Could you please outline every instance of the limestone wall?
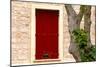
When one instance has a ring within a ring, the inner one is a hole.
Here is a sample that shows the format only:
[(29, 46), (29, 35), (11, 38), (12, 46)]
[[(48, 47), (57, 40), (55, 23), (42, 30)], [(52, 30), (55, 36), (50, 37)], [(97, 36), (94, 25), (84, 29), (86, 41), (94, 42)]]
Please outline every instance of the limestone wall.
[[(31, 62), (31, 39), (30, 41), (31, 33), (30, 35), (31, 31), (31, 11), (32, 7), (31, 9), (31, 4), (35, 4), (32, 2), (24, 2), (16, 1), (12, 1), (11, 17), (12, 23), (12, 36), (11, 34), (12, 38), (12, 63), (15, 64), (30, 64)], [(70, 44), (69, 41), (70, 43), (70, 39), (68, 29), (68, 25), (67, 14), (64, 6), (63, 8), (64, 12), (63, 13), (63, 35), (64, 33), (63, 40), (63, 45), (64, 57), (64, 61), (69, 62), (73, 62), (75, 61), (71, 54), (69, 54), (68, 49), (68, 48)], [(95, 44), (95, 7), (92, 7), (92, 15), (91, 20), (92, 18), (91, 33), (91, 39), (93, 44)], [(77, 6), (73, 5), (76, 6), (73, 8), (77, 11), (75, 12), (78, 12), (79, 6), (75, 5)], [(83, 25), (84, 23), (82, 19), (82, 21), (81, 26), (83, 29)], [(52, 4), (53, 5), (58, 5), (59, 7), (59, 4)], [(47, 3), (48, 5), (52, 5), (49, 3)], [(43, 3), (45, 4), (46, 4), (46, 3)], [(64, 5), (63, 3), (62, 5)]]
[(11, 16), (12, 20), (12, 63), (14, 64), (18, 63), (18, 64), (22, 63), (20, 64), (26, 63), (30, 63), (30, 30), (31, 16), (31, 4), (27, 2), (18, 2), (14, 1), (13, 3), (12, 1), (12, 10), (11, 8), (12, 12), (12, 18)]

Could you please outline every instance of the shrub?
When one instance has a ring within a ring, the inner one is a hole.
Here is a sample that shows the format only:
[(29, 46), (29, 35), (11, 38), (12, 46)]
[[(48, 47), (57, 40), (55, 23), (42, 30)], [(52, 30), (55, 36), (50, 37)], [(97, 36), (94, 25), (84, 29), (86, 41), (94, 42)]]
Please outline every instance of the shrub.
[(77, 29), (72, 32), (75, 43), (77, 43), (80, 54), (81, 60), (82, 62), (91, 61), (95, 61), (96, 59), (96, 47), (92, 45), (89, 47), (88, 48), (87, 42), (88, 44), (87, 35), (88, 32), (87, 32), (82, 29)]

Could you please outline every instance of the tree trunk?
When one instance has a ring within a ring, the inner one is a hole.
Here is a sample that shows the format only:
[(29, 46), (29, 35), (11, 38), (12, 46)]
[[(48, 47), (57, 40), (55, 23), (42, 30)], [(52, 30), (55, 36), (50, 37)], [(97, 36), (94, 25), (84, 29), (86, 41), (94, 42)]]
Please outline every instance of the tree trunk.
[(91, 43), (90, 33), (91, 25), (91, 6), (87, 6), (85, 7), (84, 18), (84, 30), (87, 32), (88, 36), (87, 35), (88, 39), (87, 37), (88, 41), (88, 44), (87, 44), (90, 48), (91, 46), (90, 47)]
[(70, 54), (72, 54), (76, 61), (76, 62), (80, 62), (81, 61), (79, 52), (78, 47), (78, 46), (74, 41), (74, 39), (72, 35), (72, 31), (76, 29), (79, 29), (80, 27), (80, 23), (82, 19), (84, 12), (84, 8), (83, 4), (80, 8), (80, 11), (78, 15), (76, 13), (71, 5), (65, 5), (66, 10), (68, 15), (68, 25), (70, 36), (70, 43), (69, 50)]

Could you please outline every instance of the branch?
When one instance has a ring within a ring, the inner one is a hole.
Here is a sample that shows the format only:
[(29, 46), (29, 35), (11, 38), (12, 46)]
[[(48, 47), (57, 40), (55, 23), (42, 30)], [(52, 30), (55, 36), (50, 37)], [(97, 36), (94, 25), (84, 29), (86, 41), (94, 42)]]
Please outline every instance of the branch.
[(79, 26), (82, 19), (83, 15), (85, 11), (85, 7), (87, 6), (81, 5), (80, 4), (80, 9), (79, 13), (76, 18), (77, 18), (77, 24), (79, 24)]
[(67, 4), (65, 4), (65, 6), (68, 16), (70, 15), (74, 17), (74, 16), (78, 16), (77, 15), (75, 11), (71, 5)]
[(86, 10), (84, 14), (84, 29), (88, 34), (88, 39), (87, 37), (88, 42), (88, 46), (91, 46), (91, 39), (90, 35), (91, 23), (92, 23), (91, 20), (91, 6), (86, 6)]
[(85, 5), (80, 5), (80, 9), (79, 14), (76, 14), (76, 13), (72, 6), (71, 5), (67, 5), (67, 3), (65, 6), (68, 16), (70, 16), (74, 18), (75, 20), (76, 18), (76, 24), (79, 25), (80, 25), (80, 23), (82, 19), (83, 15), (85, 11)]

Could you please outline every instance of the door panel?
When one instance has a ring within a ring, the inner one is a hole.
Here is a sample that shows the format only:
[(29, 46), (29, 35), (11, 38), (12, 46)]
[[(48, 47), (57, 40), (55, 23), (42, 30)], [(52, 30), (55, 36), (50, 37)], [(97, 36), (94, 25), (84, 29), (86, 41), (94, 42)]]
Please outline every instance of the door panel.
[(59, 48), (58, 43), (58, 23), (59, 11), (57, 10), (48, 10), (40, 9), (36, 9), (36, 52), (35, 56), (36, 54), (35, 58), (38, 59), (57, 59), (58, 57), (58, 46)]

